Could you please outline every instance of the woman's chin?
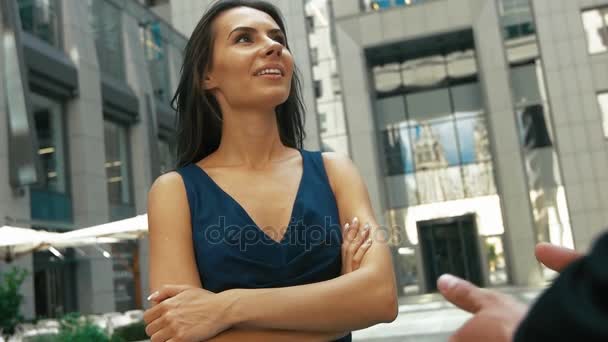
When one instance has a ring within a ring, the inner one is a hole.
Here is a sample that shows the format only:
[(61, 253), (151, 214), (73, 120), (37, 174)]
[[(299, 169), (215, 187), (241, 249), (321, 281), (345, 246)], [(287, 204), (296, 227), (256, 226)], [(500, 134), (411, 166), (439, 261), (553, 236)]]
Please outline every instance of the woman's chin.
[(265, 107), (271, 108), (275, 108), (280, 105), (286, 102), (288, 98), (288, 93), (287, 95), (283, 94), (264, 94), (266, 95), (257, 97), (256, 102), (262, 106)]

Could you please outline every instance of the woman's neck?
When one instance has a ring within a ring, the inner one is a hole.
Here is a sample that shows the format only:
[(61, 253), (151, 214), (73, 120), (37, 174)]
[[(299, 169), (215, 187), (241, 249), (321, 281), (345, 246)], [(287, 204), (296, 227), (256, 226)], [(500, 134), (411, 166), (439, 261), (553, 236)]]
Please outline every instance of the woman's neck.
[(238, 111), (232, 110), (228, 112), (224, 110), (222, 129), (221, 141), (219, 146), (215, 153), (216, 157), (222, 161), (221, 164), (253, 169), (263, 169), (269, 166), (273, 162), (284, 159), (287, 149), (281, 141), (275, 114), (274, 110), (261, 111), (257, 110), (242, 110)]

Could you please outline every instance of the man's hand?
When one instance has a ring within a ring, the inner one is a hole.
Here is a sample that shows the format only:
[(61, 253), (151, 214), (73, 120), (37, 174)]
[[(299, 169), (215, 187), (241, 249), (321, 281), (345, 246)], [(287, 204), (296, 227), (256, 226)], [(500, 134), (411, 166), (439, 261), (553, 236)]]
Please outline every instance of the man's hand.
[[(527, 312), (527, 306), (516, 301), (510, 296), (494, 291), (477, 287), (469, 282), (447, 274), (441, 276), (437, 282), (437, 286), (443, 296), (449, 301), (458, 307), (475, 315), (451, 336), (449, 342), (463, 342), (472, 341), (503, 342), (511, 341), (519, 324)], [(537, 260), (552, 270), (560, 272), (575, 260), (579, 259), (582, 255), (576, 251), (546, 243), (539, 243), (534, 250)]]
[(547, 243), (539, 243), (535, 249), (535, 253), (537, 260), (549, 268), (555, 271), (560, 272), (571, 263), (576, 260), (583, 256), (582, 254), (575, 251), (567, 248), (554, 245)]
[(450, 337), (450, 342), (480, 341), (491, 342), (504, 342), (511, 341), (516, 328), (525, 315), (527, 307), (508, 296), (495, 291), (477, 287), (469, 282), (451, 275), (441, 275), (436, 284), (442, 295), (449, 301), (458, 307), (475, 315)]

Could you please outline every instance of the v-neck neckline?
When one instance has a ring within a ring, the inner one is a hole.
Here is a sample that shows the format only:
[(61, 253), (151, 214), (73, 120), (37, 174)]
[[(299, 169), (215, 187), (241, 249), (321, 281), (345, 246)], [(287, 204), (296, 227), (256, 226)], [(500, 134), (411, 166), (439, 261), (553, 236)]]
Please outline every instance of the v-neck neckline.
[(301, 149), (297, 149), (302, 159), (302, 173), (296, 192), (292, 206), (291, 212), (287, 226), (280, 240), (275, 240), (270, 236), (254, 221), (252, 217), (247, 211), (233, 196), (228, 193), (213, 180), (204, 169), (195, 163), (191, 164), (195, 167), (204, 175), (217, 190), (230, 200), (245, 217), (249, 222), (253, 224), (258, 231), (262, 233), (264, 237), (270, 240), (276, 244), (282, 244), (282, 243), (288, 235), (293, 221), (303, 184), (306, 170), (306, 160), (304, 153)]

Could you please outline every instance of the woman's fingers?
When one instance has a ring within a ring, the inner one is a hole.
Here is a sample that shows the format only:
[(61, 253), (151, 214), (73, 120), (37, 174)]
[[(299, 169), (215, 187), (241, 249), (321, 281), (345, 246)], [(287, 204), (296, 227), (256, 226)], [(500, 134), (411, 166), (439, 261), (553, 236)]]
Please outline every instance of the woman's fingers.
[(356, 216), (351, 222), (347, 222), (344, 229), (343, 234), (343, 241), (341, 250), (342, 258), (342, 274), (348, 273), (352, 271), (352, 255), (348, 254), (351, 243), (355, 238), (358, 233), (359, 229), (359, 221)]
[(358, 230), (357, 234), (354, 238), (349, 244), (347, 254), (352, 258), (365, 240), (369, 237), (370, 228), (369, 224), (366, 224), (363, 229)]
[(173, 334), (171, 332), (168, 328), (164, 328), (151, 335), (150, 337), (150, 341), (153, 342), (163, 342), (167, 341), (171, 339)]
[(373, 240), (372, 239), (368, 237), (361, 245), (354, 255), (353, 257), (352, 264), (352, 269), (355, 270), (359, 268), (364, 256), (371, 246), (373, 242)]
[(369, 246), (363, 246), (363, 242), (367, 240), (369, 236), (370, 232), (370, 227), (367, 223), (364, 228), (358, 229), (355, 236), (349, 241), (343, 245), (343, 257), (346, 262), (348, 262), (348, 268), (352, 271), (356, 270), (360, 261), (355, 261), (355, 256), (360, 250), (363, 247), (363, 254), (359, 256), (361, 260), (365, 252)]
[(346, 234), (344, 240), (350, 242), (352, 242), (355, 237), (357, 236), (359, 229), (359, 221), (357, 217), (355, 217), (351, 223), (346, 223), (349, 225), (345, 230)]

